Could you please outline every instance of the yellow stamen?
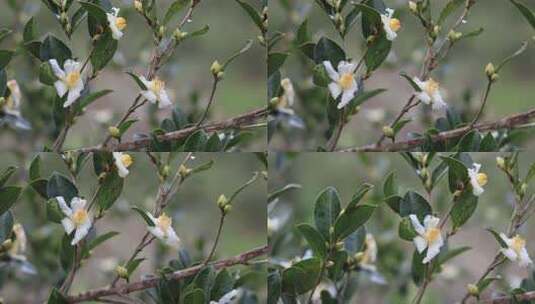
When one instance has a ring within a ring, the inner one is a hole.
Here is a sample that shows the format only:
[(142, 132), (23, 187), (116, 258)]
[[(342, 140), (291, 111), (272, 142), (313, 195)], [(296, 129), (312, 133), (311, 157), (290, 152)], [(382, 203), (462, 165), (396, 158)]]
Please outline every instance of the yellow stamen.
[(115, 21), (116, 26), (119, 30), (123, 30), (127, 25), (126, 19), (122, 17), (117, 17)]
[(157, 226), (163, 231), (164, 235), (167, 235), (167, 230), (171, 227), (172, 223), (172, 219), (169, 217), (164, 213), (158, 217), (157, 220)]
[(430, 228), (426, 231), (425, 236), (425, 238), (428, 243), (433, 243), (438, 240), (441, 235), (441, 230), (438, 228)]
[(515, 235), (517, 236), (513, 237), (511, 246), (514, 251), (518, 253), (524, 248), (526, 244), (526, 240), (519, 236), (519, 235)]
[(163, 90), (165, 87), (165, 82), (159, 79), (160, 78), (155, 78), (150, 84), (150, 90), (157, 94), (159, 94), (161, 90)]
[(67, 76), (65, 78), (65, 82), (69, 88), (74, 88), (80, 79), (80, 72), (76, 71), (74, 71), (67, 74)]
[(439, 83), (430, 78), (425, 84), (424, 90), (430, 95), (433, 95), (439, 88)]
[(72, 221), (74, 222), (75, 226), (79, 226), (86, 222), (88, 215), (87, 211), (84, 209), (79, 209), (75, 211), (72, 217)]
[(128, 154), (122, 154), (121, 157), (121, 162), (122, 162), (124, 166), (128, 168), (133, 162), (133, 161), (132, 157)]
[(341, 86), (343, 90), (347, 90), (351, 88), (353, 84), (354, 79), (354, 75), (350, 73), (346, 73), (342, 75), (341, 76), (338, 82), (340, 86)]
[(476, 177), (476, 179), (479, 185), (482, 186), (486, 185), (488, 181), (488, 178), (486, 174), (484, 173), (478, 173)]
[(392, 31), (397, 32), (401, 28), (401, 24), (400, 20), (396, 18), (392, 18), (389, 23), (389, 25)]

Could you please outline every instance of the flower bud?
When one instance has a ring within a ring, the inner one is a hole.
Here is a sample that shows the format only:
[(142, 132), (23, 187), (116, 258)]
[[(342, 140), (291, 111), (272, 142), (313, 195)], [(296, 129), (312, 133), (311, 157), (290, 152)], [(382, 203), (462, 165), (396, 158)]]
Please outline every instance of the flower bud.
[(409, 9), (412, 13), (417, 14), (418, 12), (418, 7), (416, 3), (412, 1), (409, 1)]
[(136, 10), (137, 11), (141, 13), (143, 13), (143, 6), (141, 1), (137, 0), (134, 1), (134, 6)]
[(187, 177), (191, 172), (191, 169), (190, 169), (183, 165), (180, 165), (179, 168), (178, 173), (179, 171), (179, 175), (183, 178)]
[(490, 76), (490, 80), (493, 82), (497, 81), (499, 78), (499, 74), (495, 73)]
[(521, 195), (525, 195), (526, 191), (527, 191), (527, 187), (528, 187), (526, 183), (522, 183), (521, 187), (520, 188), (520, 193)]
[(326, 267), (328, 268), (332, 267), (336, 264), (332, 261), (330, 259), (328, 262), (327, 260)]
[(493, 64), (492, 63), (488, 63), (485, 68), (485, 72), (488, 77), (493, 77), (491, 76), (495, 74), (495, 68)]
[(188, 35), (188, 33), (186, 32), (179, 31), (181, 30), (177, 28), (174, 32), (173, 35), (173, 36), (176, 41), (180, 41)]
[(334, 231), (335, 233), (334, 228), (332, 225), (329, 229), (329, 233), (330, 235), (334, 235)]
[(115, 269), (115, 270), (117, 274), (120, 278), (127, 279), (128, 277), (128, 272), (127, 268), (126, 268), (122, 266), (118, 265)]
[(450, 30), (450, 32), (448, 34), (448, 39), (452, 42), (454, 42), (458, 40), (462, 37), (463, 34), (460, 32), (455, 32), (454, 30)]
[(217, 79), (221, 80), (221, 78), (222, 80), (224, 76), (224, 72), (222, 71), (218, 73), (217, 72), (217, 76), (216, 74)]
[(117, 127), (113, 126), (110, 126), (108, 129), (109, 134), (114, 138), (119, 138), (120, 136), (120, 131)]
[(232, 209), (232, 205), (228, 204), (223, 208), (223, 212), (226, 216)]
[(505, 159), (501, 157), (496, 157), (496, 160), (497, 166), (499, 169), (506, 170), (506, 168)]
[(383, 133), (386, 137), (393, 138), (395, 134), (394, 135), (394, 130), (389, 126), (384, 126), (382, 129)]
[(479, 288), (474, 284), (467, 284), (467, 288), (468, 292), (471, 296), (478, 296), (479, 294)]
[(441, 27), (437, 25), (435, 25), (433, 29), (433, 33), (434, 37), (438, 36), (439, 33), (441, 29)]
[(344, 242), (342, 241), (338, 242), (336, 244), (336, 248), (339, 252), (340, 251), (344, 248)]
[(221, 72), (222, 72), (223, 67), (221, 65), (218, 61), (219, 60), (215, 60), (212, 64), (210, 68), (211, 73), (216, 76)]
[(166, 177), (169, 175), (170, 171), (170, 167), (167, 165), (165, 165), (162, 170), (162, 174), (165, 178)]
[(225, 195), (223, 194), (221, 194), (217, 200), (217, 205), (220, 209), (224, 209), (224, 208), (229, 202)]

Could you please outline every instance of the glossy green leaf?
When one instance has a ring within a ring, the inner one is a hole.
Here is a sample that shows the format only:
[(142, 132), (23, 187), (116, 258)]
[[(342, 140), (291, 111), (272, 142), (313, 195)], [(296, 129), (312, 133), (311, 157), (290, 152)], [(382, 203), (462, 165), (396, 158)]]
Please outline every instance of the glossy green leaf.
[(328, 187), (321, 192), (317, 197), (315, 201), (314, 215), (315, 225), (317, 229), (326, 240), (330, 240), (330, 230), (332, 226), (334, 230), (334, 225), (337, 218), (341, 210), (340, 198), (336, 189), (332, 187)]
[(163, 20), (163, 24), (165, 25), (171, 21), (190, 1), (191, 0), (175, 0), (177, 1), (173, 1), (169, 7), (166, 12)]
[(466, 223), (476, 210), (478, 202), (478, 197), (474, 196), (471, 191), (463, 191), (460, 196), (456, 197), (453, 203), (454, 204), (451, 210), (450, 215), (451, 220), (453, 225), (453, 230), (456, 230)]
[(14, 54), (14, 52), (13, 51), (5, 50), (0, 50), (0, 69), (4, 69), (9, 63), (11, 60)]
[(320, 274), (321, 262), (322, 261), (318, 258), (309, 259), (303, 260), (294, 264), (290, 267), (284, 270), (282, 274), (282, 288), (284, 292), (290, 293), (301, 294), (305, 293), (309, 291), (316, 286), (316, 282)]
[(4, 214), (7, 211), (12, 207), (17, 200), (20, 195), (22, 188), (13, 186), (10, 186), (6, 187), (0, 188), (0, 215)]
[(303, 223), (296, 226), (297, 229), (305, 239), (314, 253), (316, 255), (322, 258), (325, 258), (327, 254), (326, 240), (323, 237), (315, 228), (308, 224)]
[(118, 45), (117, 40), (113, 38), (111, 32), (108, 31), (103, 34), (99, 36), (101, 37), (94, 43), (94, 50), (90, 56), (90, 60), (93, 67), (95, 73), (104, 68), (113, 57), (117, 49)]
[(95, 201), (102, 210), (106, 210), (110, 208), (120, 196), (123, 189), (124, 179), (119, 176), (116, 170), (112, 170), (114, 171), (107, 173), (103, 180), (101, 182), (99, 188), (95, 197)]
[(155, 224), (148, 215), (146, 211), (136, 206), (132, 207), (133, 211), (134, 210), (141, 216), (148, 226), (153, 227), (155, 226)]
[(336, 69), (339, 62), (345, 60), (346, 56), (344, 50), (337, 44), (332, 40), (326, 37), (322, 37), (315, 46), (314, 51), (314, 61), (318, 64), (323, 64), (324, 61), (329, 61), (333, 66)]
[(280, 69), (280, 68), (284, 63), (288, 55), (289, 54), (283, 53), (270, 53), (268, 56), (268, 77)]
[(60, 196), (64, 198), (67, 204), (69, 204), (73, 197), (78, 197), (78, 190), (74, 184), (66, 177), (60, 173), (54, 172), (50, 178), (47, 184), (47, 194), (48, 198), (54, 198)]
[(361, 204), (353, 207), (344, 209), (346, 212), (342, 212), (336, 221), (335, 226), (335, 231), (334, 235), (336, 240), (342, 240), (354, 232), (365, 223), (367, 222), (373, 213), (377, 206), (368, 204)]
[(400, 216), (405, 217), (410, 216), (408, 215), (414, 214), (422, 221), (425, 216), (432, 213), (432, 209), (430, 205), (424, 197), (417, 193), (409, 190), (403, 198), (400, 205)]

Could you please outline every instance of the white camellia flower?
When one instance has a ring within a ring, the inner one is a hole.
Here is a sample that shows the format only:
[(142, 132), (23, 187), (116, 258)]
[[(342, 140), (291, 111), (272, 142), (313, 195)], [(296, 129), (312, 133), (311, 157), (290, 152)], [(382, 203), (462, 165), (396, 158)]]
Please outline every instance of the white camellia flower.
[(114, 161), (118, 171), (119, 176), (123, 178), (125, 178), (129, 173), (128, 167), (133, 163), (133, 161), (132, 157), (128, 154), (120, 152), (113, 152)]
[(468, 168), (468, 173), (473, 190), (473, 194), (476, 196), (480, 196), (484, 191), (483, 185), (484, 186), (487, 184), (488, 180), (488, 176), (484, 173), (480, 173), (481, 164), (475, 163), (474, 163), (472, 168)]
[(501, 253), (505, 255), (508, 259), (514, 262), (518, 262), (521, 267), (525, 267), (533, 263), (530, 258), (526, 249), (526, 240), (521, 237), (517, 235), (512, 238), (508, 238), (505, 234), (501, 233), (500, 235), (501, 239), (505, 242), (508, 248), (502, 248)]
[(401, 27), (401, 23), (399, 19), (395, 18), (393, 18), (394, 10), (389, 8), (386, 9), (386, 14), (381, 14), (381, 20), (388, 40), (393, 41), (397, 36), (397, 32)]
[(328, 74), (332, 81), (328, 86), (332, 97), (336, 100), (341, 93), (342, 95), (341, 101), (336, 108), (341, 109), (344, 107), (354, 98), (355, 94), (358, 89), (358, 85), (356, 81), (354, 74), (358, 64), (352, 62), (340, 61), (338, 65), (337, 70), (334, 69), (330, 61), (324, 61), (323, 64), (326, 69)]
[(147, 90), (141, 91), (142, 96), (148, 100), (152, 103), (158, 102), (159, 108), (164, 108), (170, 106), (172, 104), (165, 89), (165, 82), (157, 77), (150, 81), (143, 76), (138, 77), (143, 83), (146, 86)]
[(172, 227), (172, 219), (163, 212), (157, 219), (151, 214), (148, 211), (147, 214), (150, 219), (154, 224), (154, 226), (149, 226), (148, 228), (149, 232), (157, 238), (161, 240), (169, 246), (175, 248), (180, 248), (180, 240), (176, 234)]
[(243, 293), (241, 289), (233, 289), (224, 295), (217, 301), (210, 301), (210, 304), (237, 304), (242, 294)]
[(291, 115), (295, 113), (291, 107), (292, 107), (294, 103), (295, 99), (295, 91), (292, 83), (290, 79), (289, 78), (285, 78), (281, 80), (281, 86), (283, 89), (283, 94), (279, 99), (279, 101), (277, 105), (277, 110), (290, 114)]
[(374, 237), (371, 233), (367, 233), (365, 240), (365, 248), (363, 252), (358, 253), (358, 260), (359, 266), (363, 269), (374, 272), (376, 271), (375, 263), (377, 259), (377, 244)]
[(10, 93), (10, 95), (8, 98), (3, 110), (5, 113), (10, 114), (16, 116), (20, 116), (20, 106), (22, 97), (20, 89), (16, 80), (9, 80), (6, 85), (9, 89)]
[(107, 20), (112, 33), (112, 37), (116, 40), (118, 40), (124, 35), (123, 30), (126, 28), (127, 24), (126, 19), (118, 16), (120, 9), (116, 7), (112, 8), (112, 13), (106, 13), (107, 16)]
[(444, 244), (442, 236), (441, 230), (438, 226), (440, 221), (440, 219), (431, 215), (426, 215), (423, 227), (415, 214), (411, 214), (409, 217), (415, 230), (419, 234), (413, 240), (414, 243), (418, 252), (421, 253), (427, 248), (427, 252), (425, 257), (422, 262), (424, 264), (428, 263), (436, 256), (440, 253), (440, 249)]
[(421, 81), (418, 77), (414, 77), (413, 80), (418, 86), (421, 90), (420, 92), (416, 92), (415, 95), (419, 100), (428, 105), (432, 105), (433, 110), (439, 110), (447, 108), (447, 104), (444, 102), (439, 90), (440, 84), (431, 78), (426, 81)]
[(58, 79), (54, 84), (54, 85), (59, 96), (62, 97), (67, 93), (68, 93), (67, 99), (63, 105), (65, 108), (70, 106), (75, 101), (80, 97), (81, 92), (84, 88), (84, 84), (81, 75), (81, 65), (79, 62), (69, 59), (65, 61), (64, 65), (64, 69), (61, 69), (56, 59), (50, 59), (49, 62), (52, 68), (55, 75)]
[(75, 235), (70, 245), (75, 245), (87, 235), (91, 227), (92, 223), (87, 210), (85, 208), (86, 200), (76, 197), (72, 198), (70, 203), (71, 207), (67, 205), (64, 198), (60, 196), (56, 197), (56, 198), (62, 211), (66, 216), (61, 222), (67, 234), (69, 234), (75, 231)]

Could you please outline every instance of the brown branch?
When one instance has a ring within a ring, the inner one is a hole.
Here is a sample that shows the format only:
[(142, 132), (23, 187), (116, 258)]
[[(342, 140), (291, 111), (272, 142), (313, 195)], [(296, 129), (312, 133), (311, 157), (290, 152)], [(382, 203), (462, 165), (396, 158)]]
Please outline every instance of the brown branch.
[[(155, 287), (162, 278), (157, 277), (153, 277), (143, 280), (111, 288), (106, 287), (92, 290), (75, 295), (66, 298), (69, 303), (76, 303), (113, 295), (119, 295), (126, 294)], [(251, 260), (267, 254), (269, 250), (269, 246), (265, 245), (265, 246), (256, 248), (235, 256), (225, 259), (220, 260), (210, 264), (217, 270), (238, 265), (246, 265)], [(198, 265), (183, 270), (177, 271), (167, 276), (167, 280), (178, 280), (195, 275), (198, 272), (205, 266), (201, 265)]]
[[(175, 141), (186, 137), (198, 130), (204, 130), (207, 132), (213, 132), (221, 130), (233, 128), (236, 129), (244, 129), (252, 125), (259, 120), (265, 119), (267, 112), (267, 108), (261, 108), (246, 113), (223, 121), (209, 123), (199, 126), (193, 126), (176, 131), (170, 132), (157, 136), (158, 141)], [(133, 151), (149, 147), (152, 140), (150, 137), (129, 142), (110, 144), (104, 147), (102, 145), (70, 150), (73, 152), (85, 152), (108, 151)]]
[(498, 297), (491, 299), (481, 301), (478, 303), (495, 304), (502, 304), (517, 303), (513, 300), (515, 300), (518, 302), (528, 301), (533, 300), (535, 299), (535, 291), (532, 291), (512, 296), (508, 296)]
[[(485, 131), (504, 129), (511, 129), (522, 128), (524, 124), (528, 123), (531, 119), (535, 117), (535, 109), (532, 110), (507, 116), (497, 121), (477, 124), (472, 127), (468, 126), (463, 127), (448, 131), (442, 132), (436, 135), (430, 137), (433, 142), (443, 142), (447, 140), (461, 137), (472, 130)], [(387, 144), (379, 145), (375, 144), (338, 150), (340, 152), (375, 152), (398, 151), (407, 151), (416, 148), (424, 143), (428, 139), (424, 138), (419, 138)]]

